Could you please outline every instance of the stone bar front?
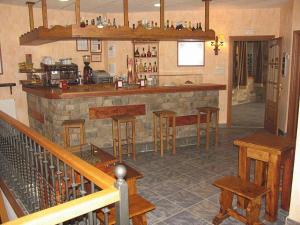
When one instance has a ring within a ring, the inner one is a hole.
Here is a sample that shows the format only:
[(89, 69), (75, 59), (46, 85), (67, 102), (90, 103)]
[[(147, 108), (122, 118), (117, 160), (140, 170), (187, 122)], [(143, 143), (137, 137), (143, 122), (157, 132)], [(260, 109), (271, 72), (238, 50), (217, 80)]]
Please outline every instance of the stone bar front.
[[(226, 85), (206, 84), (201, 85), (164, 87), (156, 87), (117, 89), (110, 86), (90, 85), (76, 86), (72, 87), (66, 91), (62, 91), (58, 89), (42, 88), (33, 88), (23, 87), (23, 91), (27, 92), (29, 123), (31, 127), (59, 145), (63, 146), (63, 130), (62, 121), (72, 119), (85, 119), (85, 127), (86, 141), (94, 144), (102, 148), (108, 148), (112, 146), (112, 125), (111, 116), (125, 113), (136, 116), (137, 120), (136, 128), (137, 140), (137, 151), (147, 151), (153, 149), (152, 142), (153, 123), (152, 112), (159, 110), (171, 110), (177, 112), (177, 145), (187, 145), (195, 143), (196, 129), (196, 120), (197, 107), (206, 106), (218, 106), (219, 100), (219, 90), (224, 90)], [(71, 134), (71, 144), (79, 144), (79, 131), (74, 129)]]

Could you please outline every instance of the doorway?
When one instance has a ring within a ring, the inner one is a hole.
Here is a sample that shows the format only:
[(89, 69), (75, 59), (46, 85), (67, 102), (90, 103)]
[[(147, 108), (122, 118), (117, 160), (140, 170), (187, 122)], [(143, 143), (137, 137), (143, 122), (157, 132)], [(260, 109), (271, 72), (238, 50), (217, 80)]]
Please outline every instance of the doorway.
[(229, 69), (228, 92), (228, 103), (227, 126), (241, 127), (262, 128), (264, 127), (265, 108), (266, 90), (266, 79), (268, 71), (268, 47), (269, 41), (275, 36), (236, 36), (230, 37), (229, 50), (230, 48)]

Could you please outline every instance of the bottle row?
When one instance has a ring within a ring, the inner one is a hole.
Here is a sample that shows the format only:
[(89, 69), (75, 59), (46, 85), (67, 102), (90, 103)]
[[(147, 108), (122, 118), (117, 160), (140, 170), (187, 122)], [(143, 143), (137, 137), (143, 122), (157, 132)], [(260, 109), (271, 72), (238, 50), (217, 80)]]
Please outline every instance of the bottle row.
[(157, 63), (155, 60), (153, 64), (150, 62), (149, 61), (148, 66), (146, 62), (144, 64), (141, 59), (139, 63), (138, 62), (136, 59), (135, 64), (135, 72), (138, 73), (156, 73), (158, 72), (158, 68)]
[(148, 46), (148, 50), (146, 53), (145, 48), (146, 47), (142, 47), (142, 51), (140, 53), (139, 47), (136, 48), (134, 53), (134, 57), (157, 57), (157, 48), (156, 46), (152, 46), (151, 49), (149, 44)]
[[(201, 22), (197, 22), (193, 23), (190, 21), (183, 21), (175, 22), (168, 20), (165, 21), (164, 28), (166, 30), (180, 30), (185, 29), (193, 31), (203, 31), (202, 27)], [(80, 27), (85, 27), (89, 25), (93, 25), (97, 27), (98, 28), (106, 28), (104, 27), (113, 28), (117, 28), (121, 26), (116, 24), (116, 20), (114, 17), (112, 21), (105, 16), (102, 19), (102, 16), (100, 16), (95, 19), (91, 19), (90, 21), (83, 18), (84, 17), (81, 18)], [(142, 26), (147, 29), (159, 28), (158, 23), (153, 21), (149, 22), (148, 20), (140, 20), (139, 22), (138, 20), (138, 25)], [(132, 28), (135, 29), (137, 25), (133, 24), (132, 23)]]

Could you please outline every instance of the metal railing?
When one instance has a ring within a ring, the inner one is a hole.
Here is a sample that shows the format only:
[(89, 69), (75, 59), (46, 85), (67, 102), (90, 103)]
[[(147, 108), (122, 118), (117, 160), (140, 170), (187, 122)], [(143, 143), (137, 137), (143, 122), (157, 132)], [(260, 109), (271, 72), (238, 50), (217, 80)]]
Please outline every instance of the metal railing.
[(119, 166), (116, 170), (117, 181), (108, 175), (55, 144), (50, 141), (38, 133), (0, 111), (0, 178), (8, 187), (21, 205), (24, 211), (27, 215), (16, 220), (8, 222), (9, 225), (20, 224), (78, 224), (79, 222), (88, 225), (92, 225), (97, 224), (96, 211), (104, 207), (102, 211), (106, 213), (106, 219), (109, 211), (106, 207), (115, 202), (116, 212), (116, 221), (118, 225), (129, 225), (128, 212), (128, 189), (127, 184), (124, 179), (126, 172), (125, 167)]

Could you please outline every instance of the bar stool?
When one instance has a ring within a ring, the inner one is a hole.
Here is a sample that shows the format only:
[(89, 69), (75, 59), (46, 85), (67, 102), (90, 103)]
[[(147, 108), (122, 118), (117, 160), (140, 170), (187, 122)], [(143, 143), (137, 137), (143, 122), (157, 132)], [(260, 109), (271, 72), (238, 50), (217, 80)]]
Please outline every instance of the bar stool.
[(65, 148), (69, 148), (70, 146), (70, 136), (69, 129), (79, 128), (80, 130), (80, 145), (86, 144), (85, 143), (85, 128), (84, 123), (85, 125), (85, 120), (83, 119), (78, 119), (76, 120), (67, 120), (63, 121), (62, 125), (64, 126), (64, 146)]
[[(127, 154), (129, 157), (132, 152), (133, 156), (133, 159), (136, 160), (136, 124), (136, 120), (135, 116), (125, 115), (122, 115), (118, 116), (113, 116), (112, 119), (112, 129), (113, 145), (114, 157), (119, 157), (119, 161), (122, 162), (122, 142), (126, 140), (127, 148)], [(121, 125), (125, 123), (126, 134), (126, 138), (122, 140), (121, 133)], [(131, 131), (130, 133), (129, 124), (131, 125)], [(130, 146), (132, 145), (131, 152), (130, 150)]]
[[(165, 125), (166, 131), (165, 138), (166, 136), (166, 140), (167, 150), (169, 147), (169, 138), (172, 137), (172, 153), (176, 155), (176, 122), (175, 117), (176, 119), (176, 113), (172, 111), (163, 110), (161, 111), (154, 111), (153, 114), (153, 132), (154, 148), (156, 153), (157, 151), (157, 145), (158, 141), (157, 138), (161, 139), (160, 140), (160, 147), (161, 157), (163, 157), (164, 153), (164, 148), (163, 144), (164, 140), (163, 129), (163, 125)], [(172, 121), (172, 128), (173, 132), (170, 136), (170, 128), (169, 123), (171, 119)], [(157, 119), (159, 122), (159, 134), (158, 136), (157, 127)], [(165, 118), (165, 122), (164, 124), (164, 120)]]
[(200, 130), (201, 116), (205, 116), (206, 122), (206, 149), (208, 149), (210, 141), (210, 131), (213, 114), (215, 114), (215, 122), (214, 120), (215, 126), (215, 145), (219, 144), (218, 143), (218, 133), (219, 115), (219, 108), (217, 107), (200, 107), (196, 109), (198, 110), (197, 118), (197, 146), (199, 149), (200, 145)]

